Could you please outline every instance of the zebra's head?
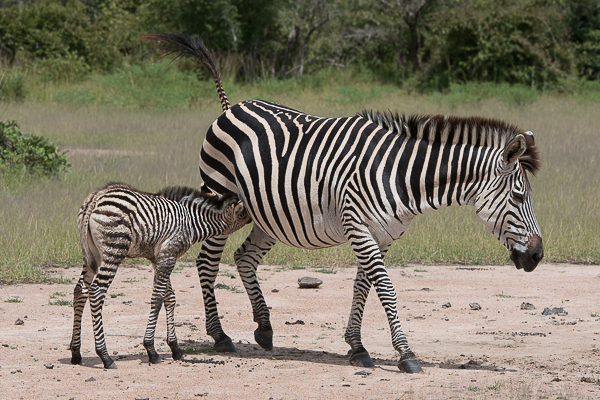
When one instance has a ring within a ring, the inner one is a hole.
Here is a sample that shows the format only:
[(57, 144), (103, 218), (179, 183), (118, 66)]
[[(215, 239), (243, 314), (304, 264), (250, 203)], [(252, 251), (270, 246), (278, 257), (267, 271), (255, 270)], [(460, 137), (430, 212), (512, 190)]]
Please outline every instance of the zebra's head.
[(524, 132), (515, 135), (500, 152), (491, 169), (490, 179), (483, 189), (479, 192), (475, 202), (476, 213), (484, 223), (510, 252), (510, 257), (517, 269), (523, 269), (528, 272), (533, 271), (543, 257), (543, 247), (541, 233), (533, 209), (531, 188), (527, 176), (527, 170), (535, 174), (540, 168), (539, 154), (535, 146), (532, 132)]

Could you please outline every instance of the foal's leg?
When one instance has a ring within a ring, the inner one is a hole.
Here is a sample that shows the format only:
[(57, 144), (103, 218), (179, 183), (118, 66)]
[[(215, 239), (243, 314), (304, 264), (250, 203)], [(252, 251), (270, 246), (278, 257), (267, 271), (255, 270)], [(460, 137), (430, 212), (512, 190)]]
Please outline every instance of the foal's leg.
[[(104, 330), (102, 318), (102, 311), (107, 291), (115, 276), (119, 265), (125, 256), (113, 254), (110, 258), (103, 255), (103, 261), (90, 287), (90, 304), (94, 330), (96, 352), (103, 362), (104, 368), (109, 369), (117, 369), (116, 365), (108, 353), (106, 346)], [(111, 261), (106, 261), (108, 259)]]
[(154, 347), (154, 339), (156, 326), (159, 313), (162, 306), (170, 277), (170, 275), (175, 265), (176, 259), (174, 256), (165, 256), (157, 260), (154, 277), (153, 290), (151, 302), (151, 310), (144, 339), (143, 344), (148, 354), (150, 363), (159, 363), (159, 356)]
[(172, 288), (170, 277), (167, 283), (166, 291), (164, 297), (164, 302), (166, 314), (167, 322), (167, 343), (171, 349), (173, 358), (175, 360), (180, 360), (183, 358), (183, 354), (181, 350), (178, 345), (175, 329), (174, 316), (176, 304), (175, 294)]
[(81, 328), (82, 316), (86, 302), (87, 302), (88, 292), (93, 278), (93, 274), (90, 269), (84, 266), (80, 277), (74, 289), (74, 301), (73, 299), (74, 317), (72, 339), (69, 348), (72, 353), (71, 364), (81, 364), (82, 358), (80, 353), (81, 345)]

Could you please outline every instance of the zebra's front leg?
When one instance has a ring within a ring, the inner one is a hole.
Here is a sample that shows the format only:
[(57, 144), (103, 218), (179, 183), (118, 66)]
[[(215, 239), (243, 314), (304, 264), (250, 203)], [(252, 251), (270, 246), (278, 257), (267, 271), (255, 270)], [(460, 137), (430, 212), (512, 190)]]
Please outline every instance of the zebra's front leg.
[(214, 291), (214, 285), (219, 269), (219, 264), (228, 236), (215, 236), (204, 241), (196, 262), (200, 283), (202, 289), (206, 318), (206, 332), (215, 340), (214, 350), (218, 352), (236, 352), (236, 349), (231, 339), (223, 330), (219, 319), (216, 299)]
[(399, 369), (409, 373), (414, 373), (423, 372), (420, 366), (417, 358), (410, 348), (406, 337), (402, 330), (398, 317), (397, 308), (397, 298), (395, 290), (384, 266), (379, 248), (377, 244), (366, 227), (360, 227), (346, 226), (348, 239), (359, 262), (367, 277), (375, 288), (378, 296), (385, 310), (390, 327), (393, 347), (400, 353)]
[[(368, 352), (362, 344), (361, 333), (362, 319), (367, 298), (371, 287), (371, 283), (359, 263), (353, 287), (353, 299), (352, 306), (345, 334), (345, 341), (351, 346), (350, 357), (350, 362), (352, 365), (370, 368), (375, 366)], [(383, 259), (391, 244), (380, 245), (380, 254)]]
[(155, 349), (154, 343), (155, 331), (158, 318), (162, 306), (172, 270), (175, 264), (176, 258), (174, 257), (168, 257), (157, 262), (157, 266), (155, 270), (153, 286), (153, 291), (151, 301), (151, 310), (144, 339), (143, 344), (148, 354), (150, 363), (154, 364), (160, 362), (159, 356)]
[(175, 329), (174, 312), (175, 314), (176, 301), (174, 292), (172, 288), (171, 282), (169, 277), (166, 290), (164, 297), (164, 302), (166, 314), (167, 322), (167, 342), (172, 352), (172, 356), (174, 360), (183, 360), (183, 353), (179, 347), (176, 335)]
[(74, 291), (73, 307), (74, 311), (74, 319), (72, 337), (69, 347), (72, 353), (71, 364), (81, 364), (82, 360), (80, 351), (81, 347), (81, 328), (82, 316), (87, 300), (90, 285), (93, 278), (93, 273), (84, 266), (81, 276), (76, 285)]
[(92, 315), (95, 340), (95, 349), (97, 354), (101, 359), (105, 369), (116, 369), (117, 366), (109, 355), (106, 346), (102, 317), (102, 311), (107, 291), (115, 275), (122, 258), (113, 260), (114, 262), (107, 262), (103, 261), (90, 287), (90, 306)]
[(234, 256), (237, 268), (251, 303), (253, 311), (253, 317), (258, 326), (254, 332), (254, 336), (256, 343), (266, 350), (273, 350), (273, 330), (270, 321), (270, 314), (259, 284), (256, 273), (258, 265), (266, 253), (275, 245), (275, 241), (264, 233), (261, 229), (254, 225), (250, 234), (243, 244), (237, 249)]

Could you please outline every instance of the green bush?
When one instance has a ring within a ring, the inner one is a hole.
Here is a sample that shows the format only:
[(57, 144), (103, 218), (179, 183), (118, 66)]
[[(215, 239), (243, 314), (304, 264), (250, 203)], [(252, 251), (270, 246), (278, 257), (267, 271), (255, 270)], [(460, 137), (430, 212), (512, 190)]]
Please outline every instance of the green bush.
[(0, 173), (4, 174), (19, 171), (23, 171), (33, 175), (44, 176), (52, 176), (64, 171), (70, 171), (70, 166), (64, 152), (62, 152), (45, 138), (41, 136), (22, 134), (16, 121), (0, 121)]
[(0, 101), (13, 101), (15, 100), (19, 101), (24, 100), (26, 96), (25, 91), (25, 78), (23, 73), (14, 69), (13, 69), (0, 73)]

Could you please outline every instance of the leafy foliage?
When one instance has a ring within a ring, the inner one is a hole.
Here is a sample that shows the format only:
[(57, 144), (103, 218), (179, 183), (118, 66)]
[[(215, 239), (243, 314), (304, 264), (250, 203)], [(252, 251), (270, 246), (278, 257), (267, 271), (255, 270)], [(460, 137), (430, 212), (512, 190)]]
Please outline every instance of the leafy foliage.
[(0, 121), (0, 172), (5, 173), (17, 170), (21, 170), (34, 175), (49, 176), (57, 174), (64, 171), (68, 171), (70, 167), (64, 152), (59, 151), (55, 146), (42, 136), (28, 135), (22, 134), (16, 121)]

